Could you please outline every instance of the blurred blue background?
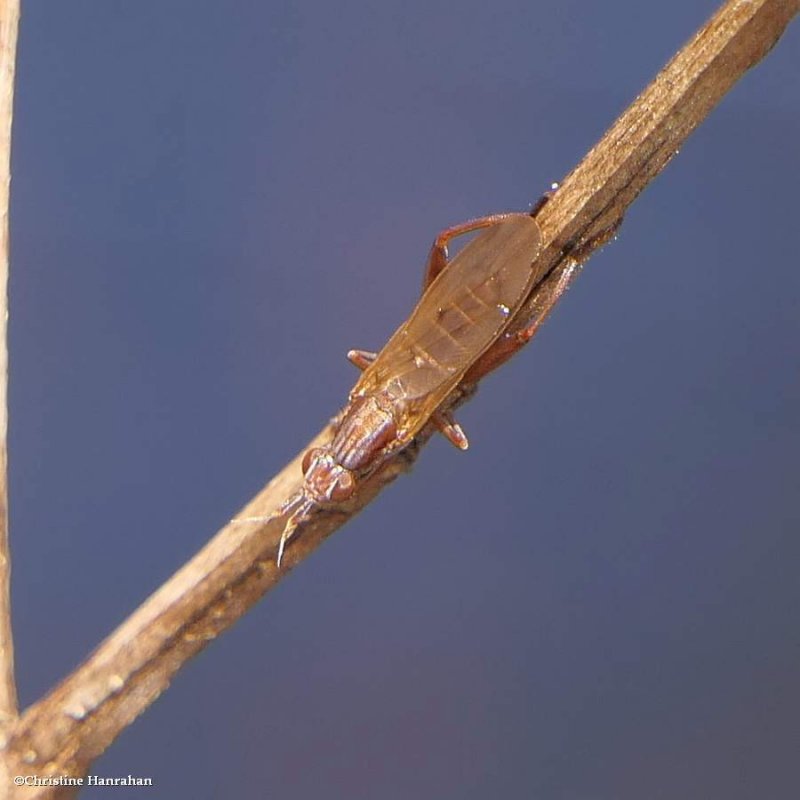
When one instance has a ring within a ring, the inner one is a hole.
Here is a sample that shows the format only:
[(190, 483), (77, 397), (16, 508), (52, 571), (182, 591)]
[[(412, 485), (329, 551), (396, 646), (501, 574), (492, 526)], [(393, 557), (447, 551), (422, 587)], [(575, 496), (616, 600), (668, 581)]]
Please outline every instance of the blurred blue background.
[[(94, 766), (98, 776), (152, 776), (157, 797), (434, 798), (536, 797), (551, 800), (790, 797), (797, 793), (800, 511), (800, 273), (797, 252), (800, 119), (800, 28), (796, 24), (769, 57), (740, 83), (630, 211), (617, 241), (594, 258), (532, 346), (487, 382), (460, 416), (473, 444), (466, 456), (435, 439), (416, 467), (178, 676), (173, 686)], [(415, 303), (429, 242), (439, 229), (474, 215), (525, 207), (565, 174), (716, 7), (717, 2), (341, 2), (29, 2), (21, 23), (13, 159), (11, 318), (11, 509), (17, 661), (22, 703), (39, 698), (211, 536), (342, 405), (357, 372), (343, 359), (348, 347), (378, 348)], [(144, 791), (115, 789), (114, 798), (141, 797)]]

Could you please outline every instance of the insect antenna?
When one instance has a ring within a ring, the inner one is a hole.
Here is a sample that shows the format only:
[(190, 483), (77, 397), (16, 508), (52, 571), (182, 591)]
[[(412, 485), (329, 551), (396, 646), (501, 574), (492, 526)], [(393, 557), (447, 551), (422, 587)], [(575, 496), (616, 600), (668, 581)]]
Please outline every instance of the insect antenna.
[(276, 565), (280, 568), (286, 545), (300, 525), (308, 519), (315, 504), (314, 500), (307, 496), (306, 492), (302, 490), (286, 500), (273, 514), (258, 516), (238, 517), (231, 520), (234, 524), (253, 522), (266, 523), (290, 513), (286, 522), (279, 541), (276, 559)]
[(281, 508), (281, 513), (287, 513), (291, 508), (291, 513), (286, 522), (280, 538), (276, 560), (277, 567), (280, 568), (286, 544), (293, 535), (300, 524), (308, 520), (310, 514), (316, 503), (303, 491), (285, 503)]

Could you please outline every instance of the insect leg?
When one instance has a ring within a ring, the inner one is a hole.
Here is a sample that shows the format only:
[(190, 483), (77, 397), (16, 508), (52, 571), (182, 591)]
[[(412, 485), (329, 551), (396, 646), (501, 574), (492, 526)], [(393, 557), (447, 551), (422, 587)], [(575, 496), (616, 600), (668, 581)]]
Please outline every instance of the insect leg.
[(529, 212), (503, 212), (472, 219), (441, 231), (434, 241), (428, 259), (423, 282), (423, 292), (448, 263), (448, 245), (451, 240), (458, 237), (492, 225), (514, 216), (530, 216), (535, 218), (538, 213), (549, 200), (553, 193), (549, 191), (542, 195)]
[(457, 448), (461, 450), (466, 450), (469, 446), (468, 438), (459, 423), (455, 420), (450, 412), (445, 412), (437, 411), (432, 415), (431, 420), (446, 439)]
[(353, 365), (363, 371), (374, 361), (377, 356), (376, 352), (355, 349), (348, 351), (347, 358)]
[(578, 270), (579, 266), (578, 262), (571, 259), (567, 265), (559, 275), (550, 277), (543, 282), (537, 290), (534, 298), (532, 315), (521, 329), (504, 334), (478, 359), (465, 376), (463, 383), (467, 385), (475, 383), (509, 359), (533, 337), (568, 287)]
[(435, 239), (428, 257), (423, 283), (423, 292), (448, 263), (448, 244), (452, 239), (498, 223), (511, 217), (526, 216), (532, 216), (527, 212), (505, 212), (485, 216), (469, 220), (441, 231)]
[(615, 237), (623, 221), (623, 217), (619, 217), (597, 234), (592, 237), (586, 242), (574, 248), (569, 254), (571, 258), (579, 264), (583, 263), (597, 250), (604, 246)]
[[(548, 276), (535, 290), (532, 297), (528, 302), (530, 310), (528, 320), (522, 328), (505, 333), (473, 364), (462, 383), (467, 386), (478, 381), (484, 376), (505, 362), (534, 336), (572, 281), (582, 264), (591, 254), (614, 238), (622, 222), (622, 218), (618, 218), (585, 243), (576, 247), (570, 251), (564, 268), (557, 274)], [(539, 210), (549, 198), (546, 194), (534, 209)]]

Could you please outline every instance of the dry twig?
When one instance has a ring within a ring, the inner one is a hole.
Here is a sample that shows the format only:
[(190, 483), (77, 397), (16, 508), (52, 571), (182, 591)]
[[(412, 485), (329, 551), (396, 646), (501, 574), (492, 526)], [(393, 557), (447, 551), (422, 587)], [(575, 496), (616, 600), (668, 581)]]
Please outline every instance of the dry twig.
[[(321, 512), (291, 544), (280, 572), (275, 566), (275, 553), (282, 526), (280, 519), (267, 523), (229, 524), (93, 652), (86, 661), (43, 699), (27, 709), (11, 732), (6, 757), (20, 773), (82, 776), (94, 760), (163, 691), (184, 663), (237, 619), (295, 565), (366, 504), (413, 461), (430, 430), (411, 447), (368, 480), (349, 509)], [(798, 10), (799, 0), (729, 0), (664, 69), (569, 176), (537, 217), (543, 232), (543, 258), (548, 259), (550, 280), (556, 280), (576, 247), (592, 249), (600, 234), (616, 225), (629, 205), (675, 154), (689, 134), (742, 75), (768, 53)], [(301, 486), (299, 455), (242, 510), (241, 516), (268, 516)], [(37, 790), (25, 789), (25, 798), (56, 797), (58, 789), (43, 787)], [(327, 442), (331, 431), (326, 427), (312, 444)]]
[(10, 565), (8, 537), (7, 450), (7, 411), (8, 359), (6, 330), (8, 314), (7, 291), (9, 256), (8, 218), (9, 200), (11, 132), (16, 46), (19, 14), (19, 0), (1, 0), (0, 5), (0, 731), (16, 718), (17, 701), (13, 669), (13, 647), (10, 608)]

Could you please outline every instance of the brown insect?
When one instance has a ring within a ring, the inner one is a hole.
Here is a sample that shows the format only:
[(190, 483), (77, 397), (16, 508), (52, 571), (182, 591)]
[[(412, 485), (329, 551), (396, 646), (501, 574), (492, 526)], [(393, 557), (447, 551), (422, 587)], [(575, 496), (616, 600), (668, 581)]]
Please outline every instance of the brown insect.
[[(320, 507), (334, 507), (350, 500), (362, 479), (376, 471), (387, 459), (409, 445), (427, 423), (432, 422), (458, 449), (467, 449), (468, 441), (462, 429), (449, 413), (439, 409), (466, 380), (472, 383), (510, 356), (529, 339), (569, 282), (571, 269), (536, 309), (533, 320), (512, 335), (506, 332), (511, 321), (543, 277), (535, 264), (541, 247), (540, 229), (532, 215), (538, 211), (538, 206), (530, 213), (497, 214), (472, 220), (442, 231), (433, 244), (426, 269), (422, 296), (408, 320), (401, 325), (379, 354), (356, 350), (348, 352), (348, 359), (364, 372), (349, 396), (349, 401), (335, 422), (334, 439), (327, 445), (307, 451), (302, 462), (303, 488), (280, 508), (278, 515), (288, 515), (278, 548), (277, 562), (280, 566), (286, 544), (298, 527)], [(447, 245), (454, 237), (485, 228), (448, 263)]]

